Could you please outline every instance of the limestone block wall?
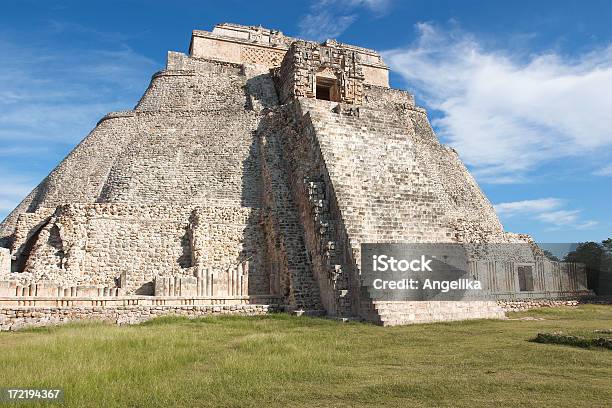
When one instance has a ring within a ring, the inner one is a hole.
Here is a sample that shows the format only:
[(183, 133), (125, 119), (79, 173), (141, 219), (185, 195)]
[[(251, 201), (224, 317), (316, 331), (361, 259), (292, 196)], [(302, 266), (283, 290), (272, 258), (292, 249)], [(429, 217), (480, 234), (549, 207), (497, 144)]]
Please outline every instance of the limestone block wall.
[(369, 107), (379, 109), (383, 109), (390, 112), (400, 109), (402, 110), (410, 106), (415, 106), (414, 96), (407, 91), (389, 88), (385, 86), (380, 86), (369, 84), (364, 84), (364, 97), (362, 103), (364, 107)]
[(209, 297), (212, 299), (220, 297), (226, 297), (234, 299), (241, 298), (249, 296), (249, 260), (224, 270), (207, 267), (200, 269), (196, 269), (195, 276), (157, 276), (154, 280), (154, 297), (185, 297), (192, 298)]
[(191, 56), (189, 56), (183, 53), (174, 51), (168, 51), (167, 56), (166, 71), (195, 71), (200, 72), (204, 71), (212, 73), (226, 73), (236, 75), (244, 75), (244, 65), (235, 63), (225, 63), (214, 59)]
[(265, 315), (278, 309), (275, 305), (255, 304), (247, 304), (245, 305), (192, 305), (182, 306), (178, 305), (168, 306), (129, 306), (107, 307), (86, 306), (56, 307), (16, 307), (0, 309), (0, 331), (13, 331), (20, 330), (25, 328), (64, 324), (72, 322), (85, 320), (102, 321), (120, 325), (133, 324), (138, 324), (156, 317), (168, 315), (183, 316), (191, 318), (219, 315), (239, 315), (246, 316)]
[(224, 73), (192, 70), (187, 71), (167, 70), (156, 73), (153, 77), (149, 87), (135, 108), (136, 111), (174, 111), (178, 110), (185, 111), (213, 110), (231, 112), (244, 110), (245, 96), (245, 76), (228, 72)]
[(194, 203), (205, 205), (260, 206), (261, 192), (258, 162), (258, 147), (252, 133), (256, 125), (257, 116), (246, 113), (234, 116), (221, 111), (192, 114), (183, 112), (164, 114), (158, 113), (143, 115), (143, 137), (134, 141), (131, 147), (117, 156), (97, 201), (108, 202), (185, 204)]
[(270, 68), (279, 65), (289, 45), (294, 39), (284, 36), (281, 32), (257, 27), (250, 27), (224, 24), (216, 26), (212, 32), (197, 30), (193, 31), (190, 47), (190, 55), (197, 58), (215, 59), (221, 61), (233, 63), (259, 64)]
[(367, 64), (363, 64), (363, 70), (365, 79), (365, 83), (383, 87), (389, 87), (389, 72), (388, 68), (384, 67), (376, 66), (372, 66)]
[(24, 272), (32, 274), (35, 280), (45, 278), (68, 286), (74, 284), (86, 284), (114, 286), (121, 273), (127, 274), (126, 290), (130, 293), (151, 294), (153, 289), (149, 283), (158, 274), (191, 273), (191, 256), (188, 233), (188, 219), (191, 208), (97, 203), (99, 204), (72, 204), (59, 207), (47, 224), (38, 235), (29, 255)]
[(386, 326), (390, 326), (423, 323), (466, 320), (469, 319), (501, 319), (505, 318), (504, 310), (494, 301), (459, 301), (455, 302), (441, 301), (395, 302), (391, 301), (375, 301), (374, 306), (377, 311), (377, 318), (376, 323)]
[(316, 135), (345, 225), (352, 241), (353, 250), (358, 250), (358, 242), (451, 242), (451, 231), (444, 222), (445, 210), (437, 193), (425, 174), (424, 165), (418, 159), (413, 138), (415, 131), (407, 117), (400, 121), (392, 115), (380, 110), (375, 111), (361, 108), (359, 116), (349, 116), (333, 112), (329, 103), (324, 101), (301, 99), (300, 104), (303, 114), (308, 113)]
[(7, 303), (11, 305), (26, 304), (31, 303), (30, 299), (36, 299), (44, 302), (48, 298), (64, 299), (83, 298), (103, 298), (116, 297), (124, 294), (123, 288), (92, 285), (84, 285), (66, 286), (48, 281), (42, 281), (37, 283), (21, 284), (18, 281), (12, 280), (7, 281), (0, 281), (0, 306), (5, 306)]
[(199, 207), (192, 212), (189, 222), (189, 238), (192, 250), (191, 255), (191, 263), (194, 267), (196, 276), (205, 274), (204, 270), (213, 271), (218, 279), (216, 286), (219, 293), (230, 293), (231, 272), (248, 272), (248, 284), (246, 288), (248, 294), (270, 294), (268, 260), (263, 256), (266, 245), (263, 226), (263, 210), (244, 207), (240, 208), (209, 207), (203, 208)]
[(122, 273), (127, 276), (125, 290), (129, 293), (153, 294), (152, 280), (157, 276), (196, 276), (198, 271), (207, 268), (213, 269), (219, 278), (219, 290), (225, 290), (227, 279), (222, 278), (227, 271), (245, 262), (250, 263), (248, 294), (269, 294), (269, 279), (267, 266), (262, 256), (266, 241), (263, 235), (261, 210), (254, 208), (132, 205), (112, 203), (97, 203), (84, 205), (72, 204), (59, 207), (35, 238), (23, 271), (31, 276), (34, 280), (49, 279), (65, 285), (88, 284), (114, 286)]
[(25, 262), (27, 259), (27, 255), (22, 255), (30, 252), (33, 241), (31, 238), (38, 234), (42, 228), (46, 225), (55, 211), (55, 208), (48, 208), (42, 207), (31, 213), (21, 213), (17, 218), (14, 231), (9, 242), (8, 246), (11, 252), (15, 257), (17, 261), (12, 264), (11, 271), (22, 271), (25, 266)]

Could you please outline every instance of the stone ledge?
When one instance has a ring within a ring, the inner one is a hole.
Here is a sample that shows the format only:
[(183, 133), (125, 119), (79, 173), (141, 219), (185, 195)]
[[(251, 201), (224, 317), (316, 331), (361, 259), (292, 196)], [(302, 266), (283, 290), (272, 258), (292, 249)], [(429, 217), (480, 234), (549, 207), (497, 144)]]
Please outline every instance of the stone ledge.
[(100, 125), (103, 122), (110, 119), (123, 118), (135, 117), (137, 113), (133, 110), (126, 110), (124, 111), (120, 111), (110, 112), (105, 115), (98, 121), (96, 126)]
[(194, 70), (162, 70), (153, 74), (152, 79), (155, 79), (161, 77), (185, 76), (197, 76), (197, 72)]

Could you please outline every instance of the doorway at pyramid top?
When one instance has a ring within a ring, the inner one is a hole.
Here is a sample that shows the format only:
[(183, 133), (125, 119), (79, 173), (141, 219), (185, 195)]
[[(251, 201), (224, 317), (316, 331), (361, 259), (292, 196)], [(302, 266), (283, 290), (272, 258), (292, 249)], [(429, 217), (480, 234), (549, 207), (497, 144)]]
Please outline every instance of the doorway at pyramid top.
[(341, 102), (340, 81), (334, 72), (329, 68), (323, 68), (318, 71), (315, 76), (315, 95), (316, 99), (338, 102)]

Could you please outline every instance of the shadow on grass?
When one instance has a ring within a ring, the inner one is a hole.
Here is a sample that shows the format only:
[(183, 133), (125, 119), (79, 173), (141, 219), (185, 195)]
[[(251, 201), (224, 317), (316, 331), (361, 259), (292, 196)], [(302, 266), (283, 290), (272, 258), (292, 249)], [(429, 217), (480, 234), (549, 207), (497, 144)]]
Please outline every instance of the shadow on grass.
[(224, 325), (229, 324), (235, 326), (251, 326), (263, 323), (282, 323), (286, 328), (287, 324), (298, 327), (323, 326), (334, 326), (342, 324), (331, 319), (319, 317), (293, 316), (286, 313), (269, 313), (271, 314), (252, 316), (224, 315), (213, 316), (191, 317), (174, 315), (160, 316), (136, 325), (147, 327), (179, 324), (190, 325)]

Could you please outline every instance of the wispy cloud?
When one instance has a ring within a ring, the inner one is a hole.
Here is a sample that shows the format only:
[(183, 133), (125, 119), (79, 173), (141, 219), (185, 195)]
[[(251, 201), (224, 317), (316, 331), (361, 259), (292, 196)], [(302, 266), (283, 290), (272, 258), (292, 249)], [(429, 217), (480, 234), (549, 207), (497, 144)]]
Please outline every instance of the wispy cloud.
[[(161, 66), (161, 62), (154, 61), (140, 54), (121, 41), (123, 37), (118, 34), (103, 34), (79, 25), (56, 22), (37, 34), (37, 41), (10, 41), (11, 37), (22, 37), (15, 33), (4, 35), (0, 42), (0, 55), (11, 55), (0, 63), (0, 180), (0, 221), (58, 163), (70, 148), (87, 135), (101, 116), (110, 111), (133, 108), (146, 86), (151, 74)], [(53, 36), (60, 31), (64, 35), (80, 35), (86, 45), (67, 47), (60, 41), (54, 41)]]
[(599, 169), (594, 172), (594, 175), (603, 176), (612, 176), (612, 164), (608, 165), (607, 165)]
[(299, 23), (300, 32), (300, 36), (309, 39), (318, 40), (331, 39), (335, 39), (341, 34), (356, 20), (357, 16), (353, 14), (349, 15), (339, 16), (335, 15), (328, 11), (324, 10), (306, 15)]
[(556, 198), (542, 198), (544, 199), (525, 200), (495, 204), (494, 207), (498, 215), (503, 219), (508, 219), (512, 217), (519, 216), (538, 221), (548, 224), (550, 228), (555, 229), (565, 227), (575, 229), (587, 229), (598, 225), (598, 221), (581, 219), (581, 210), (573, 209), (565, 209), (566, 201)]
[(548, 211), (559, 207), (563, 204), (562, 200), (555, 198), (543, 198), (545, 199), (526, 200), (496, 204), (494, 207), (499, 216), (503, 215), (510, 217), (519, 214), (532, 213), (537, 212)]
[(388, 64), (406, 80), (408, 85), (427, 106), (437, 111), (441, 117), (434, 121), (442, 139), (457, 149), (462, 157), (473, 169), (478, 179), (487, 182), (509, 182), (524, 181), (540, 166), (561, 159), (590, 155), (591, 161), (597, 162), (597, 153), (612, 147), (612, 97), (612, 46), (600, 49), (571, 58), (554, 53), (528, 56), (504, 50), (485, 49), (477, 38), (458, 29), (444, 30), (429, 24), (417, 24), (418, 40), (403, 48), (386, 51), (383, 55)]
[(137, 94), (142, 91), (150, 74), (159, 64), (140, 55), (125, 45), (119, 45), (110, 50), (91, 49), (85, 50), (36, 49), (19, 46), (0, 41), (0, 54), (14, 56), (0, 65), (0, 87), (2, 94), (0, 101), (0, 140), (5, 148), (20, 148), (25, 140), (40, 139), (52, 142), (73, 143), (83, 137), (95, 122), (95, 118), (109, 110), (131, 108), (137, 100)]
[(384, 15), (387, 11), (391, 0), (317, 0), (310, 6), (309, 11), (301, 20), (298, 25), (300, 30), (299, 35), (304, 38), (318, 41), (337, 38), (352, 24), (357, 20), (358, 16), (356, 12), (359, 8), (366, 9), (378, 16)]
[[(0, 216), (2, 218), (16, 207), (23, 198), (35, 187), (37, 183), (34, 179), (21, 176), (11, 173), (10, 178), (0, 177)], [(3, 176), (7, 172), (2, 172)]]

